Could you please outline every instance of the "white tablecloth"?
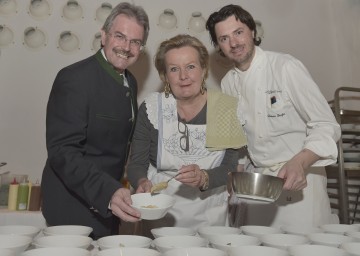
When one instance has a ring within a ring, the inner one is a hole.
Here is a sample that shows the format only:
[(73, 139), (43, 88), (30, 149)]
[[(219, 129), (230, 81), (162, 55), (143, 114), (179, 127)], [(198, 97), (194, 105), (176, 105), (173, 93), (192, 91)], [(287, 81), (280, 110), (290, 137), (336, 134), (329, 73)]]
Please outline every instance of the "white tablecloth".
[(0, 208), (0, 225), (25, 225), (36, 226), (42, 229), (46, 227), (46, 222), (43, 216), (41, 211), (10, 211), (6, 208)]

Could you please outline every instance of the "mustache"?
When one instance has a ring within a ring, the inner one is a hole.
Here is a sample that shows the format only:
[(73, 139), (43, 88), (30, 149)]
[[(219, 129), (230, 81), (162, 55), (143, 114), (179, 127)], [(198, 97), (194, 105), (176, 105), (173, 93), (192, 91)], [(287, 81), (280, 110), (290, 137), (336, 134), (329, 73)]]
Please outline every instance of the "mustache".
[(235, 50), (242, 47), (242, 45), (238, 44), (234, 45), (236, 46), (231, 46), (231, 49), (234, 50)]
[(118, 54), (126, 56), (129, 58), (130, 57), (134, 57), (134, 55), (129, 51), (117, 48), (114, 48), (113, 51), (115, 54)]

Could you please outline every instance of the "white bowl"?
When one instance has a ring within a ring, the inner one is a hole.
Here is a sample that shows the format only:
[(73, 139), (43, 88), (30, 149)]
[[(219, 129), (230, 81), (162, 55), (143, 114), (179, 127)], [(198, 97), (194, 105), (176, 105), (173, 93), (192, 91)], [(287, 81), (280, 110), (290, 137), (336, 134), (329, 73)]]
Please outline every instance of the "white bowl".
[(40, 233), (41, 229), (39, 227), (23, 225), (6, 225), (4, 226), (0, 226), (0, 234), (8, 234), (23, 235), (28, 236), (33, 238)]
[(327, 233), (315, 233), (313, 234), (309, 234), (308, 237), (310, 240), (312, 244), (322, 245), (334, 247), (339, 247), (342, 243), (349, 242), (353, 242), (355, 239), (351, 237), (343, 235)]
[(282, 249), (286, 249), (291, 246), (296, 245), (303, 244), (307, 244), (310, 242), (308, 238), (302, 235), (284, 234), (268, 234), (261, 236), (260, 240), (261, 240), (263, 245), (266, 246)]
[(160, 237), (153, 240), (153, 244), (156, 248), (158, 251), (163, 252), (176, 248), (199, 247), (207, 247), (208, 245), (208, 240), (204, 238), (196, 236), (168, 236), (164, 237)]
[(133, 203), (132, 206), (141, 212), (141, 219), (152, 220), (159, 219), (165, 216), (169, 209), (174, 205), (175, 201), (174, 197), (164, 194), (158, 194), (152, 195), (149, 193), (139, 193), (137, 194), (133, 194), (131, 197)]
[(79, 225), (57, 225), (59, 226), (55, 226), (45, 227), (47, 228), (43, 229), (43, 233), (45, 236), (58, 235), (76, 235), (89, 236), (90, 234), (93, 230), (91, 227)]
[(356, 169), (360, 167), (360, 162), (344, 162), (344, 167), (347, 168), (352, 169)]
[(9, 249), (0, 249), (0, 255), (3, 256), (16, 256), (16, 253), (13, 251)]
[(360, 153), (356, 152), (346, 152), (343, 154), (345, 161), (349, 161), (358, 162), (360, 159)]
[(345, 130), (350, 130), (355, 128), (355, 124), (353, 123), (344, 123), (346, 124), (341, 124), (341, 128)]
[(58, 235), (54, 236), (45, 236), (36, 238), (33, 242), (33, 244), (36, 248), (57, 247), (67, 247), (80, 248), (87, 249), (90, 245), (93, 240), (90, 237), (78, 235)]
[(99, 251), (96, 256), (143, 256), (161, 256), (161, 253), (155, 250), (147, 248), (123, 247), (125, 248), (113, 248)]
[(32, 238), (28, 236), (20, 235), (6, 235), (2, 234), (4, 235), (0, 235), (0, 249), (9, 249), (17, 254), (18, 254), (24, 251), (28, 248), (32, 241)]
[(60, 247), (51, 247), (47, 248), (41, 248), (29, 250), (22, 253), (21, 256), (89, 256), (92, 254), (88, 250), (80, 248)]
[(213, 248), (216, 248), (224, 251), (228, 251), (229, 247), (235, 247), (247, 245), (260, 245), (261, 241), (256, 237), (246, 235), (238, 234), (221, 234), (217, 235), (213, 235), (209, 240), (210, 244)]
[(234, 247), (230, 247), (228, 251), (228, 255), (231, 256), (289, 256), (288, 252), (287, 251), (276, 248), (269, 247), (263, 246), (248, 245), (246, 246)]
[(355, 145), (353, 143), (345, 142), (342, 143), (342, 148), (344, 149), (348, 149), (353, 147)]
[(149, 248), (153, 240), (149, 238), (144, 236), (130, 235), (113, 235), (109, 236), (103, 237), (97, 240), (97, 243), (101, 250), (110, 249), (110, 248), (127, 247), (148, 248)]
[(288, 251), (289, 251), (292, 256), (347, 256), (347, 253), (343, 250), (338, 248), (321, 245), (305, 244), (307, 245), (297, 245), (289, 247)]
[(156, 238), (165, 236), (184, 235), (196, 235), (196, 233), (193, 229), (184, 227), (161, 227), (157, 228), (151, 229), (151, 232), (155, 239)]
[(347, 224), (326, 224), (319, 227), (326, 233), (339, 234), (344, 234), (347, 232), (355, 231), (359, 231), (359, 228), (355, 226)]
[(212, 248), (198, 247), (191, 247), (187, 248), (178, 248), (172, 249), (167, 251), (162, 254), (164, 256), (226, 256), (228, 255), (224, 252), (220, 250)]
[(288, 226), (281, 227), (281, 228), (284, 232), (288, 234), (301, 235), (306, 235), (314, 233), (320, 233), (324, 231), (320, 228), (311, 226), (301, 225), (290, 225)]
[(214, 235), (236, 234), (241, 234), (241, 230), (239, 228), (223, 226), (201, 226), (203, 227), (199, 227), (197, 231), (199, 235), (200, 236), (204, 238), (209, 239)]
[(360, 243), (358, 242), (348, 242), (350, 243), (345, 243), (341, 244), (340, 248), (347, 252), (349, 255), (350, 256), (360, 256)]
[(254, 236), (259, 238), (263, 235), (268, 234), (277, 234), (284, 233), (279, 228), (263, 226), (251, 225), (246, 225), (240, 227), (241, 232), (245, 234), (250, 236)]
[(354, 241), (359, 242), (360, 242), (360, 231), (352, 231), (350, 232), (346, 232), (345, 235), (350, 237), (354, 238)]

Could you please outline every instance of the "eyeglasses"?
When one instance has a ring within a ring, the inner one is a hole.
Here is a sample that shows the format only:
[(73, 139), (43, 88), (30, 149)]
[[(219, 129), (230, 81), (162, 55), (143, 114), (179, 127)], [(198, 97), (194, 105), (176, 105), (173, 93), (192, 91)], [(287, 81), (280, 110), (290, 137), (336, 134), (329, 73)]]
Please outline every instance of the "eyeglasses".
[(123, 34), (119, 32), (117, 32), (113, 34), (112, 33), (108, 33), (108, 35), (112, 37), (117, 43), (122, 44), (127, 43), (125, 42), (129, 41), (130, 46), (132, 49), (139, 50), (143, 47), (143, 43), (141, 40), (137, 39), (129, 39)]
[(178, 123), (178, 131), (183, 135), (180, 138), (180, 148), (184, 151), (186, 152), (189, 151), (189, 133), (187, 125), (184, 122), (180, 121)]

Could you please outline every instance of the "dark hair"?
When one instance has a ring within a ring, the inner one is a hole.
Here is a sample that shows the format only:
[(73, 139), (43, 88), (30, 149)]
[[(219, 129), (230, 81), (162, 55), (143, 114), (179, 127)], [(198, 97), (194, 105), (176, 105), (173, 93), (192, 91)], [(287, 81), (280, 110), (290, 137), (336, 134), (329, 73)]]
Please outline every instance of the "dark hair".
[(251, 14), (240, 6), (238, 5), (234, 5), (230, 4), (223, 7), (217, 12), (212, 13), (209, 17), (206, 23), (206, 28), (209, 32), (211, 40), (211, 43), (216, 47), (218, 46), (217, 37), (215, 31), (215, 25), (220, 22), (223, 21), (232, 16), (235, 16), (236, 20), (240, 20), (242, 23), (246, 24), (251, 31), (254, 31), (254, 37), (253, 41), (256, 46), (260, 45), (261, 41), (261, 38), (257, 36), (256, 24)]
[(106, 20), (102, 28), (103, 31), (107, 33), (109, 32), (113, 24), (113, 22), (118, 15), (123, 14), (136, 19), (139, 24), (143, 26), (144, 30), (144, 34), (143, 43), (145, 45), (148, 37), (150, 28), (149, 27), (149, 19), (147, 14), (141, 6), (137, 6), (126, 2), (123, 2), (114, 7), (109, 15)]
[(189, 46), (193, 48), (197, 51), (199, 55), (199, 59), (201, 67), (205, 70), (204, 79), (206, 79), (208, 75), (209, 63), (209, 56), (208, 52), (206, 48), (200, 40), (195, 37), (185, 34), (180, 34), (162, 42), (159, 47), (155, 56), (154, 60), (155, 66), (157, 70), (162, 81), (165, 82), (166, 67), (165, 66), (165, 54), (169, 51), (173, 49), (183, 48), (181, 47)]

